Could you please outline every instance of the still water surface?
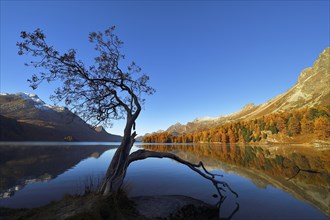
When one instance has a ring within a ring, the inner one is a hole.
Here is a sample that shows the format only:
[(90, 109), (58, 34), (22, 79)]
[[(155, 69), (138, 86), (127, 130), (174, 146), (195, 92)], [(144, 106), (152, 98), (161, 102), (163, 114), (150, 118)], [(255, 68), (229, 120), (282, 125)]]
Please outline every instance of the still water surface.
[[(227, 197), (221, 206), (220, 215), (224, 218), (230, 216), (235, 209), (239, 208), (232, 219), (328, 219), (330, 214), (329, 207), (329, 173), (330, 169), (329, 160), (330, 152), (328, 148), (294, 147), (289, 146), (279, 147), (259, 147), (214, 144), (210, 145), (188, 145), (136, 144), (132, 150), (136, 150), (140, 148), (164, 152), (171, 152), (193, 163), (198, 163), (201, 159), (208, 170), (224, 176), (218, 178), (228, 183), (239, 195), (238, 199), (229, 192), (225, 193)], [(13, 143), (1, 143), (0, 148), (0, 172), (1, 176), (0, 187), (0, 206), (20, 208), (25, 207), (37, 207), (62, 198), (67, 193), (76, 194), (82, 192), (86, 185), (97, 185), (104, 174), (114, 153), (118, 143), (75, 143), (69, 147), (68, 143), (30, 143), (22, 144)], [(130, 196), (151, 195), (187, 195), (211, 204), (216, 204), (219, 199), (212, 196), (217, 192), (211, 182), (203, 178), (183, 165), (169, 159), (148, 159), (133, 163), (129, 168), (125, 181), (125, 188)]]

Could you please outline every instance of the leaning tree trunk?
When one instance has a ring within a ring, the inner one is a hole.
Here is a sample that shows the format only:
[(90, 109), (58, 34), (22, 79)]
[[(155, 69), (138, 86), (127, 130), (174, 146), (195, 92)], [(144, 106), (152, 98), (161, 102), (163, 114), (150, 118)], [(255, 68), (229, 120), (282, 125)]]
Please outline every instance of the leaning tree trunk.
[(99, 191), (104, 195), (108, 195), (114, 192), (117, 192), (121, 188), (126, 172), (128, 161), (129, 154), (132, 147), (135, 141), (136, 132), (132, 133), (132, 128), (134, 127), (135, 119), (130, 117), (127, 120), (126, 126), (124, 131), (124, 135), (121, 144), (117, 149), (108, 168), (102, 185)]
[(238, 195), (226, 182), (215, 179), (215, 176), (222, 176), (220, 175), (213, 174), (207, 171), (202, 162), (195, 164), (190, 163), (171, 153), (149, 151), (147, 150), (139, 150), (134, 152), (130, 154), (131, 149), (135, 141), (136, 133), (131, 131), (135, 129), (135, 121), (138, 114), (127, 117), (126, 126), (124, 132), (124, 136), (122, 140), (121, 144), (115, 153), (106, 173), (106, 175), (102, 185), (100, 188), (100, 192), (104, 195), (108, 195), (112, 193), (116, 192), (120, 189), (123, 184), (127, 169), (130, 164), (135, 161), (141, 160), (152, 157), (155, 158), (168, 158), (176, 161), (188, 167), (193, 171), (197, 173), (203, 177), (211, 181), (217, 190), (220, 197), (220, 202), (223, 197), (221, 191), (225, 191), (228, 190), (238, 197)]
[[(127, 112), (126, 127), (125, 125), (124, 134), (121, 144), (118, 149), (117, 149), (109, 166), (106, 173), (105, 178), (101, 187), (100, 192), (104, 195), (108, 195), (112, 193), (117, 192), (121, 187), (123, 183), (126, 173), (130, 151), (135, 141), (136, 132), (134, 131), (132, 134), (132, 130), (135, 130), (135, 122), (139, 115), (141, 111), (141, 106), (139, 102), (138, 97), (133, 93), (131, 89), (126, 86), (122, 84), (120, 87), (125, 90), (130, 94), (132, 98), (130, 108), (125, 104), (116, 96), (117, 100), (122, 103)], [(132, 106), (134, 102), (134, 107)]]

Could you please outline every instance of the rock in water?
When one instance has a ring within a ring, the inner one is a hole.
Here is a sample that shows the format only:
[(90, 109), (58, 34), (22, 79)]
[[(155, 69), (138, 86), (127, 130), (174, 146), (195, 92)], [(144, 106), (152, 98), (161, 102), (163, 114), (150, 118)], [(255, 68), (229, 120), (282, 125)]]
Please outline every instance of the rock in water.
[[(190, 197), (179, 195), (166, 195), (162, 196), (146, 196), (134, 197), (130, 199), (136, 204), (136, 208), (142, 216), (143, 215), (149, 218), (165, 218), (174, 217), (180, 215), (187, 215), (187, 211), (189, 208), (189, 212), (194, 214), (202, 210), (209, 210), (216, 211), (215, 214), (217, 214), (217, 210), (215, 207), (205, 203), (201, 201)], [(189, 217), (188, 215), (184, 217)]]

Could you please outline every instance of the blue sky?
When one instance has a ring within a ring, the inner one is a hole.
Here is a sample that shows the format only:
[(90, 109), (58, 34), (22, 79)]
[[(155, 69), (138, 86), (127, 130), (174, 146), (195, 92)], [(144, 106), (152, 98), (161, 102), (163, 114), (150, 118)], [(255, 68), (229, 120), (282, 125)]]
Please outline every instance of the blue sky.
[[(17, 55), (16, 43), (22, 30), (31, 31), (40, 27), (47, 36), (48, 42), (63, 51), (70, 48), (78, 49), (78, 57), (91, 63), (93, 47), (88, 41), (88, 33), (94, 31), (104, 31), (108, 26), (117, 25), (116, 33), (124, 42), (123, 50), (127, 61), (135, 61), (151, 78), (150, 84), (158, 91), (152, 96), (147, 97), (146, 105), (137, 122), (137, 129), (139, 134), (165, 129), (176, 122), (186, 123), (199, 117), (224, 115), (237, 111), (249, 102), (260, 104), (284, 92), (295, 84), (300, 73), (305, 68), (311, 66), (322, 50), (329, 46), (329, 1), (263, 1), (1, 1), (1, 93), (29, 92), (36, 93), (43, 100), (50, 103), (49, 97), (57, 85), (45, 84), (35, 91), (29, 88), (26, 79), (37, 70), (22, 65), (30, 58)], [(107, 131), (118, 134), (122, 133), (124, 122), (120, 121)]]

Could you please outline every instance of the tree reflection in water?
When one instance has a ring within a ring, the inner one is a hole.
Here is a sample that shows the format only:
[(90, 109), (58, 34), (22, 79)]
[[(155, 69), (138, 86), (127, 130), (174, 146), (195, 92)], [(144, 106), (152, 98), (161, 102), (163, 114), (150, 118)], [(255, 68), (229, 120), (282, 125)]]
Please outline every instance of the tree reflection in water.
[[(226, 196), (222, 193), (227, 191), (227, 190), (238, 198), (238, 194), (233, 190), (227, 182), (216, 179), (217, 176), (223, 177), (222, 175), (214, 174), (208, 171), (205, 167), (202, 161), (200, 161), (197, 163), (192, 163), (177, 156), (177, 155), (163, 151), (161, 153), (158, 151), (150, 151), (145, 149), (141, 149), (134, 152), (130, 154), (130, 159), (127, 166), (128, 167), (130, 163), (135, 162), (133, 161), (143, 160), (147, 158), (168, 158), (186, 166), (204, 178), (212, 182), (212, 183), (216, 189), (219, 197), (219, 201), (216, 205), (220, 217), (220, 211), (222, 203), (226, 200)], [(229, 219), (239, 210), (239, 206), (237, 202), (237, 206), (229, 217), (228, 219)]]
[(230, 220), (239, 210), (239, 203), (236, 202), (236, 207), (231, 213), (228, 217), (221, 217), (221, 207), (227, 197), (225, 196), (221, 197), (220, 198), (220, 199), (218, 203), (216, 205), (219, 211), (219, 219), (228, 220)]
[[(297, 199), (308, 202), (329, 216), (330, 212), (328, 208), (329, 201), (328, 190), (330, 179), (329, 173), (330, 171), (330, 166), (328, 158), (330, 158), (330, 152), (328, 148), (315, 148), (308, 146), (246, 146), (223, 144), (181, 144), (177, 145), (155, 144), (143, 144), (142, 148), (163, 152), (170, 152), (182, 157), (192, 163), (202, 161), (208, 170), (223, 170), (226, 172), (235, 173), (251, 180), (256, 186), (265, 188), (269, 185), (282, 190), (292, 195)], [(220, 197), (220, 207), (225, 199)]]
[[(177, 145), (155, 144), (142, 144), (143, 148), (161, 152), (171, 152), (177, 154), (177, 155), (190, 153), (188, 160), (193, 163), (193, 162), (201, 160), (207, 166), (211, 166), (218, 165), (222, 162), (226, 164), (257, 170), (269, 175), (278, 177), (291, 178), (294, 176), (298, 180), (310, 184), (323, 186), (327, 186), (329, 182), (330, 165), (328, 163), (328, 158), (330, 158), (330, 150), (319, 150), (308, 147), (292, 147), (288, 146), (282, 147), (241, 146), (237, 145), (219, 144), (183, 144)], [(300, 172), (300, 176), (296, 174)]]

